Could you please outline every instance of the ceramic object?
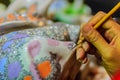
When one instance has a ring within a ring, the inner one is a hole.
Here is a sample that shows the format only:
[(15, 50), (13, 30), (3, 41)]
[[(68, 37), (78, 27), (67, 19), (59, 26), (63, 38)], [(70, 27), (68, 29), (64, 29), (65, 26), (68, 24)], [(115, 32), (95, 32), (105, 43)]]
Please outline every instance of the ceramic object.
[[(13, 26), (15, 27), (8, 27), (10, 26), (7, 27), (5, 24), (6, 27), (2, 27), (1, 25), (0, 29), (0, 32), (7, 32), (3, 34), (6, 34), (12, 32), (12, 28), (13, 29), (16, 27), (17, 28), (18, 27), (18, 29), (16, 31), (24, 33), (36, 35), (49, 38), (57, 40), (61, 40), (62, 41), (66, 39), (67, 40), (71, 41), (71, 40), (75, 42), (76, 42), (77, 39), (79, 34), (80, 28), (80, 26), (78, 25), (73, 25), (62, 23), (55, 23), (53, 24), (48, 26), (44, 26), (39, 28), (38, 26), (34, 26), (34, 24), (32, 27), (32, 24), (30, 24), (26, 26), (28, 28), (24, 29), (26, 27), (24, 26), (22, 30), (18, 30), (22, 28), (23, 27)], [(10, 29), (8, 30), (7, 28), (8, 28)]]
[[(47, 26), (45, 27), (35, 29), (31, 29), (19, 31), (10, 32), (10, 33), (0, 36), (0, 63), (3, 65), (0, 65), (0, 77), (1, 79), (14, 80), (22, 80), (26, 75), (32, 76), (32, 79), (35, 80), (55, 80), (59, 79), (59, 76), (63, 66), (69, 57), (72, 49), (75, 45), (75, 37), (73, 41), (72, 38), (73, 35), (76, 36), (79, 34), (79, 26), (69, 25), (67, 24), (57, 23), (53, 25), (48, 27)], [(42, 64), (47, 62), (49, 62), (50, 66), (45, 66), (43, 70), (43, 71), (36, 69), (37, 65), (44, 65)], [(69, 35), (71, 40), (67, 41), (64, 35), (64, 31), (65, 32)], [(47, 71), (49, 70), (49, 73), (45, 73), (43, 73)], [(47, 74), (47, 76), (43, 76), (46, 75)], [(50, 67), (50, 71), (49, 69)]]

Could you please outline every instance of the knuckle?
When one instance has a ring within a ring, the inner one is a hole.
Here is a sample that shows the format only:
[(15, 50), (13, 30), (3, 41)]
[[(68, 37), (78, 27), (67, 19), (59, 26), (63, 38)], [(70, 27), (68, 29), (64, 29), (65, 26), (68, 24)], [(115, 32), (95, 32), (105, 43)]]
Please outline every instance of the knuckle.
[(102, 11), (100, 11), (96, 14), (101, 15), (105, 15), (106, 13)]
[(107, 61), (111, 61), (114, 57), (115, 53), (114, 55), (115, 51), (114, 49), (110, 49), (108, 52), (108, 54), (107, 52), (105, 57)]
[(88, 36), (88, 40), (91, 42), (96, 42), (99, 38), (99, 33), (93, 30), (92, 29)]

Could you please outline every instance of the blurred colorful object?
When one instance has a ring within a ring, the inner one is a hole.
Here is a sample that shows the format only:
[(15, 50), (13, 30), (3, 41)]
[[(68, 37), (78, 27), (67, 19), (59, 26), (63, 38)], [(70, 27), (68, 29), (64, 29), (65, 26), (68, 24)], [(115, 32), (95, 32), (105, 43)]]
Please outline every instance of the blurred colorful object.
[(74, 0), (74, 3), (69, 3), (66, 1), (60, 0), (56, 0), (56, 2), (52, 3), (48, 11), (48, 17), (51, 17), (59, 21), (60, 21), (73, 24), (78, 23), (80, 23), (80, 17), (82, 16), (86, 16), (91, 15), (91, 10), (88, 6), (83, 3), (83, 0)]
[(64, 9), (68, 4), (69, 3), (65, 0), (54, 0), (49, 7), (47, 13), (47, 17), (51, 19), (54, 19), (56, 14), (58, 11), (62, 11), (62, 9)]
[[(26, 1), (22, 0), (17, 0), (13, 1), (3, 13), (0, 13), (0, 18), (1, 16), (0, 22), (6, 21), (8, 20), (3, 20), (3, 17), (7, 17), (5, 16), (11, 14), (14, 16), (18, 16), (18, 18), (22, 20), (26, 20), (28, 19), (33, 21), (36, 22), (39, 20), (37, 19), (41, 17), (39, 16), (43, 16), (45, 17), (53, 20), (54, 21), (59, 21), (68, 23), (73, 24), (78, 24), (82, 23), (86, 18), (88, 21), (89, 16), (91, 16), (91, 9), (85, 4), (84, 4), (83, 0), (74, 0), (74, 2), (72, 3), (70, 3), (66, 0), (43, 0), (45, 1), (41, 0), (24, 0)], [(26, 17), (27, 19), (24, 18)], [(14, 20), (16, 20), (15, 18)], [(22, 5), (19, 5), (20, 4)], [(14, 7), (15, 6), (17, 7)]]
[(41, 0), (16, 0), (12, 2), (8, 7), (4, 13), (0, 13), (0, 16), (4, 16), (10, 13), (21, 13), (19, 14), (26, 13), (31, 13), (33, 15), (35, 13), (40, 15), (44, 15), (44, 14), (49, 6), (53, 0), (43, 0), (45, 1)]
[[(28, 25), (32, 24), (31, 25), (31, 27), (28, 28), (32, 28), (33, 27), (32, 25), (34, 25), (34, 27), (35, 29), (35, 26), (38, 27), (39, 27), (52, 24), (52, 21), (51, 20), (47, 20), (44, 15), (44, 17), (39, 17), (39, 16), (44, 14), (46, 11), (46, 10), (52, 1), (53, 0), (44, 0), (44, 2), (41, 1), (43, 0), (25, 0), (27, 1), (21, 0), (16, 0), (8, 6), (7, 10), (6, 10), (2, 13), (1, 13), (0, 17), (1, 15), (0, 20), (0, 28), (2, 31), (1, 30), (0, 34), (4, 34), (4, 33), (21, 29), (25, 29), (27, 28), (27, 25)], [(23, 26), (24, 27), (21, 27), (19, 26)], [(24, 26), (25, 26), (26, 26), (25, 28)], [(44, 4), (41, 4), (42, 3)], [(20, 4), (22, 5), (19, 5)]]

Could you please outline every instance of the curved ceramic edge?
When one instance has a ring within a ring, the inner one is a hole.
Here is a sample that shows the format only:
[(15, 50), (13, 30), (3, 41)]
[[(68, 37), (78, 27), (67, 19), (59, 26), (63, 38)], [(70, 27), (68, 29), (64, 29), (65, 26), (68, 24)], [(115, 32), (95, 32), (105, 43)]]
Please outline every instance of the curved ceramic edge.
[[(14, 31), (12, 32), (25, 33), (35, 35), (46, 37), (57, 40), (65, 41), (68, 40), (66, 41), (71, 41), (76, 42), (79, 36), (80, 26), (78, 25), (73, 25), (62, 23), (56, 23), (51, 25), (40, 27), (34, 27), (34, 24), (32, 28), (30, 26), (32, 25), (30, 24), (26, 26), (31, 28), (27, 29), (24, 29), (24, 26), (23, 29), (23, 30)], [(3, 36), (9, 33), (7, 31), (7, 33), (3, 35)], [(68, 39), (66, 39), (66, 36), (70, 38)], [(64, 33), (66, 34), (68, 35), (64, 35)], [(16, 27), (18, 27), (17, 25)], [(12, 33), (11, 31), (10, 33)], [(21, 27), (20, 28), (21, 30)]]

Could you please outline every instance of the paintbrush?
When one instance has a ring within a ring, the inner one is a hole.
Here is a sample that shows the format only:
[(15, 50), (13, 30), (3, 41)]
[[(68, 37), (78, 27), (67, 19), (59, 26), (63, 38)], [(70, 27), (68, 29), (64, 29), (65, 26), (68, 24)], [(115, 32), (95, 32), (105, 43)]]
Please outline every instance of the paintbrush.
[[(120, 8), (120, 2), (112, 9), (99, 21), (93, 28), (96, 29), (99, 27), (101, 26), (99, 25), (101, 25), (113, 14)], [(81, 46), (82, 41), (83, 43), (84, 37), (83, 38), (82, 33), (80, 33), (79, 39), (77, 43), (78, 44), (77, 47)]]

